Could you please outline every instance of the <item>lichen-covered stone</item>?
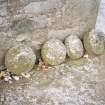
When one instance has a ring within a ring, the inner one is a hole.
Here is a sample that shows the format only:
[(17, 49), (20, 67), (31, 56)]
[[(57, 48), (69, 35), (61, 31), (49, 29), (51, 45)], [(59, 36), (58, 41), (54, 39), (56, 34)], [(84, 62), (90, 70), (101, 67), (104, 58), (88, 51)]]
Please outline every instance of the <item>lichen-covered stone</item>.
[[(41, 45), (47, 40), (53, 37), (61, 40), (65, 40), (63, 39), (70, 34), (74, 34), (78, 35), (82, 40), (83, 38), (84, 32), (87, 32), (87, 30), (93, 28), (95, 24), (100, 0), (0, 0), (0, 47), (0, 65), (2, 65), (4, 60), (3, 61), (3, 57), (9, 46), (9, 49), (12, 43), (16, 44), (19, 42), (21, 43), (22, 42), (36, 49), (36, 48), (40, 49)], [(2, 40), (5, 39), (6, 41)]]
[(99, 55), (104, 53), (104, 40), (101, 34), (99, 34), (101, 33), (94, 30), (90, 31), (92, 32), (89, 32), (89, 34), (85, 34), (84, 37), (84, 46), (87, 52), (91, 54)]
[(56, 39), (51, 39), (45, 43), (42, 47), (41, 51), (41, 55), (44, 62), (51, 65), (55, 65), (60, 64), (65, 60), (66, 54), (66, 49), (64, 45), (60, 40)]
[(77, 59), (83, 56), (84, 52), (84, 50), (83, 45), (80, 39), (75, 35), (71, 35), (69, 36), (65, 39), (65, 43), (68, 56), (72, 59)]
[(21, 74), (22, 72), (26, 72), (32, 69), (34, 65), (36, 60), (36, 56), (30, 47), (28, 47), (22, 44), (20, 44), (15, 46), (11, 48), (10, 48), (6, 54), (5, 59), (5, 66), (7, 67), (8, 71), (12, 72), (16, 74)]

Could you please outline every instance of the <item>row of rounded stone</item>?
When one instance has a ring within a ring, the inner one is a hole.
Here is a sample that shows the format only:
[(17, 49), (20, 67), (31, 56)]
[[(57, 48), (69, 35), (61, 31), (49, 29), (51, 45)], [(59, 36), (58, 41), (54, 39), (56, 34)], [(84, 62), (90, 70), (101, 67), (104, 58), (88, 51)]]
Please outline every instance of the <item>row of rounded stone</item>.
[[(84, 55), (85, 51), (85, 50), (89, 53), (97, 55), (103, 54), (105, 50), (105, 44), (103, 36), (103, 33), (99, 32), (96, 32), (93, 30), (87, 34), (84, 35), (83, 43), (79, 38), (79, 37), (75, 35), (71, 35), (66, 38), (64, 44), (63, 43), (63, 42), (57, 39), (51, 39), (44, 43), (41, 49), (41, 57), (44, 63), (46, 64), (53, 65), (57, 65), (63, 63), (65, 60), (67, 55), (70, 59), (71, 59), (75, 60), (80, 58)], [(24, 72), (28, 71), (32, 69), (36, 61), (36, 55), (31, 48), (25, 45), (21, 44), (18, 45), (13, 47), (8, 50), (5, 56), (5, 65), (7, 68), (7, 70), (16, 74), (22, 74), (20, 73)]]

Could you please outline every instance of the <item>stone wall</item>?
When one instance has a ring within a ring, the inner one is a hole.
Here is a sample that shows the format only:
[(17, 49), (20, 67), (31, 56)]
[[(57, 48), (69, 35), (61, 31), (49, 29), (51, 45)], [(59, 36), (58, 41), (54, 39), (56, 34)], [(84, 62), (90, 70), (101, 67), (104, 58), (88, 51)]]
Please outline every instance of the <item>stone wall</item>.
[(32, 47), (36, 52), (44, 42), (50, 38), (55, 37), (59, 39), (64, 40), (64, 38), (70, 34), (76, 34), (82, 39), (83, 36), (85, 32), (94, 27), (96, 19), (97, 13), (98, 8), (100, 0), (0, 0), (0, 65), (3, 64), (4, 55), (8, 49), (9, 48), (14, 45), (19, 43), (23, 43), (27, 45)]

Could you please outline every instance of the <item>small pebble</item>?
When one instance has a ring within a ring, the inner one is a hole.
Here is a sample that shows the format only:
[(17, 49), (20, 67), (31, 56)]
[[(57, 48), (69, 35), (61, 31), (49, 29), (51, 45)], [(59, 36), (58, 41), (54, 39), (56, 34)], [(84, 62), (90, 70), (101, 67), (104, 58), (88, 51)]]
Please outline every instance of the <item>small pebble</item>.
[(13, 79), (17, 81), (20, 79), (19, 76), (12, 76)]
[(4, 77), (4, 81), (9, 82), (7, 81), (12, 80), (12, 78), (8, 76), (6, 77)]
[(21, 73), (21, 75), (25, 78), (29, 79), (31, 76), (29, 73)]
[(86, 54), (82, 57), (87, 58), (89, 57), (88, 54)]

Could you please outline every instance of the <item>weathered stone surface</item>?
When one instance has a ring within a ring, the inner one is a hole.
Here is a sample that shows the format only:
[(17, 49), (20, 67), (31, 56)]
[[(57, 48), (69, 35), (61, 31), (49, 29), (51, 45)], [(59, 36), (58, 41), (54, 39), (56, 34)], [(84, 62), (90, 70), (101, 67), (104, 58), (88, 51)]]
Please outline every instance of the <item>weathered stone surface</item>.
[(99, 55), (104, 53), (104, 48), (105, 50), (104, 45), (104, 40), (102, 34), (102, 33), (92, 30), (92, 31), (88, 33), (90, 34), (85, 34), (84, 39), (84, 44), (85, 48), (88, 53), (93, 54)]
[(36, 56), (30, 47), (28, 47), (24, 45), (20, 44), (20, 45), (15, 46), (9, 49), (6, 54), (5, 59), (5, 66), (7, 67), (8, 71), (12, 72), (16, 74), (21, 74), (23, 72), (27, 72), (32, 69), (35, 63), (36, 57)]
[(65, 42), (67, 53), (71, 60), (72, 59), (77, 59), (82, 57), (84, 53), (84, 50), (82, 42), (76, 35), (71, 35), (65, 39)]
[(51, 65), (55, 65), (60, 64), (64, 62), (66, 57), (66, 49), (64, 45), (60, 40), (56, 39), (51, 39), (48, 41), (42, 46), (41, 51), (41, 56), (44, 62)]
[[(39, 50), (42, 44), (47, 40), (51, 38), (57, 38), (63, 41), (65, 37), (71, 34), (76, 34), (83, 40), (83, 33), (89, 30), (89, 28), (93, 28), (95, 24), (97, 13), (97, 11), (100, 0), (0, 0), (0, 57), (0, 65), (3, 61), (5, 52), (12, 46), (18, 43), (23, 43), (30, 46), (35, 50), (35, 49)], [(40, 71), (35, 71), (33, 78), (28, 81), (21, 80), (15, 84), (1, 83), (0, 88), (0, 105), (105, 105), (105, 56), (102, 56), (101, 59), (97, 58), (91, 59), (86, 56), (86, 58), (82, 60), (76, 60), (69, 63), (71, 64), (64, 64), (57, 66), (55, 66), (51, 69)], [(72, 62), (74, 63), (72, 66)]]
[[(17, 44), (18, 42), (23, 43), (30, 46), (36, 50), (37, 49), (39, 50), (42, 44), (47, 40), (51, 38), (56, 38), (62, 40), (64, 40), (66, 36), (67, 36), (70, 34), (75, 34), (79, 36), (82, 40), (84, 34), (83, 33), (87, 31), (88, 31), (89, 28), (93, 28), (94, 27), (97, 14), (97, 11), (99, 3), (100, 0), (74, 0), (0, 0), (0, 33), (5, 33), (7, 34), (3, 37), (6, 41), (6, 43), (4, 43), (4, 40), (1, 39), (0, 42), (0, 52), (2, 55), (0, 54), (0, 64), (1, 65), (3, 61), (3, 56), (6, 52), (9, 46), (10, 48), (12, 44)], [(4, 47), (2, 46), (2, 42), (3, 43), (5, 44), (3, 45), (7, 47)], [(0, 34), (0, 39), (2, 36), (2, 34)]]

